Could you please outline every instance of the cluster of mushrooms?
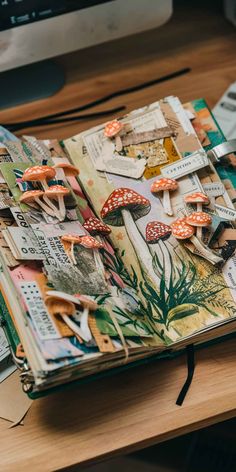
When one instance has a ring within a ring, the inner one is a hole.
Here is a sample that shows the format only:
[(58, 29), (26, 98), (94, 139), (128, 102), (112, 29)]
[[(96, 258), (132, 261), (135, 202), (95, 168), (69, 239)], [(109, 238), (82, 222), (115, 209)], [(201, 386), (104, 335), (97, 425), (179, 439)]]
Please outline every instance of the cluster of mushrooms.
[[(87, 249), (95, 250), (104, 248), (105, 242), (103, 237), (110, 234), (111, 230), (109, 227), (96, 217), (90, 217), (84, 221), (83, 226), (85, 230), (89, 233), (89, 235), (67, 234), (61, 236), (61, 240), (63, 243), (66, 251), (73, 264), (76, 265), (77, 263), (74, 252), (75, 245), (80, 245)], [(93, 236), (97, 236), (97, 240), (95, 237)]]
[(37, 183), (38, 189), (31, 190), (27, 190), (20, 196), (20, 202), (37, 208), (39, 207), (49, 215), (55, 217), (60, 221), (64, 221), (66, 214), (66, 210), (64, 198), (70, 194), (70, 190), (66, 187), (62, 185), (48, 185), (48, 182), (55, 179), (57, 169), (63, 170), (66, 179), (69, 177), (76, 177), (79, 173), (78, 168), (66, 163), (60, 163), (51, 167), (47, 165), (40, 165), (27, 168), (23, 174), (22, 179), (23, 182), (33, 183)]
[[(82, 295), (71, 295), (57, 291), (51, 290), (46, 293), (45, 303), (49, 312), (52, 316), (57, 318), (61, 318), (71, 331), (81, 341), (89, 342), (92, 338), (91, 332), (88, 325), (88, 316), (90, 312), (94, 312), (98, 308), (97, 303), (90, 298), (86, 296)], [(79, 325), (72, 319), (77, 315), (80, 325)]]
[[(200, 192), (190, 195), (185, 198), (186, 203), (193, 202), (198, 205), (197, 210), (182, 218), (179, 218), (170, 225), (165, 224), (160, 221), (152, 221), (147, 224), (146, 231), (146, 243), (135, 222), (140, 218), (150, 213), (151, 205), (149, 200), (132, 189), (126, 188), (120, 188), (113, 191), (106, 201), (101, 211), (101, 216), (104, 222), (112, 226), (124, 226), (135, 251), (145, 270), (149, 273), (154, 281), (157, 277), (153, 267), (153, 263), (152, 258), (154, 253), (161, 255), (160, 251), (164, 252), (163, 242), (167, 240), (171, 235), (180, 240), (185, 240), (185, 243), (192, 243), (195, 247), (197, 253), (214, 264), (222, 262), (222, 258), (209, 249), (201, 240), (201, 229), (211, 225), (211, 216), (207, 213), (201, 211), (203, 204), (209, 203), (208, 197)], [(157, 188), (159, 180), (152, 185), (152, 190)], [(195, 237), (195, 231), (197, 227), (198, 233)], [(173, 179), (164, 179), (169, 181)]]

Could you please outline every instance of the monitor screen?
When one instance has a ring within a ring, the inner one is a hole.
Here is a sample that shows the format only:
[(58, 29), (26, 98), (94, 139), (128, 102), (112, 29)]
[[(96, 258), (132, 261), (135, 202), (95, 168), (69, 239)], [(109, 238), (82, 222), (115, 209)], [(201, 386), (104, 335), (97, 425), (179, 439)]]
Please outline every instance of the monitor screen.
[(60, 15), (85, 8), (92, 7), (92, 6), (108, 2), (113, 0), (0, 0), (0, 31), (6, 30), (15, 27), (20, 26), (37, 21)]

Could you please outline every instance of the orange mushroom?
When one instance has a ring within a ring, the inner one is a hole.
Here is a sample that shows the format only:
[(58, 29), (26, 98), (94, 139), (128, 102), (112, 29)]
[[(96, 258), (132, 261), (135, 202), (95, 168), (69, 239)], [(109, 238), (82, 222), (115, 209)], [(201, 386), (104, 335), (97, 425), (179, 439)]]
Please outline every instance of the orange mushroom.
[(74, 234), (68, 234), (61, 236), (61, 241), (68, 242), (71, 244), (70, 247), (69, 256), (71, 259), (73, 264), (76, 265), (77, 263), (74, 253), (74, 245), (76, 244), (80, 244), (81, 242), (81, 236)]
[(178, 187), (178, 183), (176, 180), (168, 178), (162, 178), (153, 182), (151, 186), (151, 192), (155, 194), (161, 192), (163, 192), (163, 198), (162, 202), (164, 211), (167, 215), (172, 216), (173, 214), (172, 207), (171, 205), (169, 192), (172, 191), (176, 190)]
[(22, 194), (20, 198), (20, 202), (23, 203), (30, 205), (30, 203), (35, 202), (49, 215), (51, 216), (55, 216), (55, 212), (39, 199), (44, 196), (44, 192), (40, 190), (30, 190), (32, 191), (27, 191)]
[(49, 311), (52, 316), (60, 316), (70, 329), (76, 334), (80, 336), (81, 335), (81, 331), (77, 324), (70, 318), (76, 314), (76, 309), (74, 304), (70, 301), (61, 298), (54, 295), (48, 295), (45, 299), (45, 303)]
[(28, 182), (40, 182), (45, 191), (48, 187), (47, 180), (50, 180), (54, 178), (56, 174), (56, 172), (54, 168), (46, 165), (40, 165), (38, 166), (34, 166), (27, 168), (24, 172), (22, 177), (22, 181)]
[(187, 195), (184, 197), (184, 201), (187, 203), (197, 204), (197, 211), (202, 211), (202, 206), (204, 205), (208, 205), (210, 202), (209, 197), (205, 194), (201, 192), (196, 192), (189, 195)]
[(84, 341), (89, 342), (92, 338), (91, 332), (88, 323), (88, 316), (89, 312), (97, 310), (98, 306), (96, 302), (89, 297), (79, 294), (71, 295), (67, 293), (59, 291), (53, 290), (49, 290), (46, 294), (50, 296), (53, 296), (59, 299), (68, 301), (75, 305), (77, 309), (76, 311), (75, 318), (78, 318), (79, 324), (80, 322), (80, 327), (77, 327), (77, 333)]
[[(64, 174), (66, 178), (69, 177), (77, 177), (79, 174), (79, 170), (74, 166), (68, 163), (62, 163), (64, 162), (56, 164), (52, 167), (56, 170), (59, 169), (63, 170)], [(68, 183), (70, 183), (67, 178)]]
[(47, 203), (52, 199), (58, 201), (59, 207), (59, 211), (58, 215), (60, 221), (64, 221), (66, 214), (66, 210), (64, 202), (64, 197), (70, 193), (70, 190), (65, 187), (61, 185), (52, 185), (46, 190), (44, 194), (44, 198)]
[(119, 134), (123, 128), (124, 126), (120, 121), (116, 120), (112, 120), (105, 125), (104, 132), (104, 136), (108, 138), (115, 138), (115, 141), (116, 149), (119, 153), (122, 149), (122, 142), (120, 137)]
[(206, 213), (199, 211), (198, 212), (194, 212), (189, 215), (186, 219), (186, 223), (194, 227), (197, 227), (197, 231), (196, 235), (201, 241), (202, 233), (202, 227), (207, 227), (211, 225), (212, 221), (212, 219), (210, 215)]
[(94, 238), (92, 236), (84, 235), (86, 236), (81, 236), (80, 241), (80, 243), (83, 247), (91, 249), (99, 249), (104, 247), (103, 243), (102, 243), (98, 241)]
[(202, 242), (198, 240), (194, 234), (195, 230), (193, 226), (191, 226), (185, 222), (183, 222), (177, 223), (176, 221), (171, 224), (172, 230), (172, 236), (179, 240), (187, 240), (189, 239), (195, 247), (201, 256), (206, 258), (208, 260), (214, 264), (216, 264), (220, 262), (222, 262), (222, 258), (215, 254), (206, 247)]

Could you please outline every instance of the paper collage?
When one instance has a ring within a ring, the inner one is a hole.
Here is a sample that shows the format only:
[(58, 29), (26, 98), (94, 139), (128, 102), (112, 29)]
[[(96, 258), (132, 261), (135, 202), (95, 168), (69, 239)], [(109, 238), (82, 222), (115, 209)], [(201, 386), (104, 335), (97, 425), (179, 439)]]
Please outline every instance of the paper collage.
[(32, 395), (70, 381), (150, 357), (169, 349), (176, 349), (189, 339), (193, 339), (236, 320), (236, 264), (234, 256), (235, 211), (230, 192), (209, 160), (206, 151), (211, 142), (209, 127), (213, 125), (210, 117), (197, 109), (204, 105), (196, 102), (183, 106), (177, 97), (171, 96), (110, 122), (89, 130), (62, 143), (46, 140), (42, 142), (28, 135), (17, 141), (6, 136), (3, 145), (10, 158), (0, 161), (0, 173), (2, 180), (0, 192), (4, 207), (0, 210), (1, 237), (0, 242), (0, 287), (2, 299), (2, 314), (7, 322), (7, 334), (10, 344), (14, 345), (15, 361), (21, 370), (24, 389)]

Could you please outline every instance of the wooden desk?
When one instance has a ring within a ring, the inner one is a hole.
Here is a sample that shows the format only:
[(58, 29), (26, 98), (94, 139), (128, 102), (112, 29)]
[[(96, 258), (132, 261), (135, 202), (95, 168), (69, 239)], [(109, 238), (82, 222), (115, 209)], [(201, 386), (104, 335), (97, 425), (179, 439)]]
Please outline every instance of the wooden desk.
[[(236, 409), (236, 341), (228, 341), (197, 353), (197, 368), (191, 389), (182, 407), (175, 406), (175, 402), (186, 375), (185, 358), (158, 362), (103, 380), (95, 382), (88, 386), (78, 387), (34, 402), (23, 427), (8, 430), (5, 421), (0, 421), (1, 470), (18, 472), (31, 470), (35, 472), (53, 471), (72, 466), (71, 470), (78, 470), (76, 464), (83, 465), (148, 446), (234, 416)], [(182, 77), (115, 100), (109, 105), (102, 105), (99, 109), (125, 104), (128, 111), (170, 94), (176, 94), (184, 101), (203, 96), (213, 105), (229, 84), (236, 79), (236, 68), (235, 45), (236, 32), (223, 18), (215, 2), (203, 2), (186, 2), (186, 8), (178, 1), (173, 19), (165, 26), (155, 31), (83, 51), (58, 59), (66, 68), (67, 84), (61, 92), (52, 98), (0, 113), (0, 122), (30, 118), (65, 109), (87, 102), (110, 92), (155, 78), (183, 67), (190, 66), (193, 72)], [(68, 137), (99, 122), (92, 120), (86, 123), (35, 129), (37, 137)]]

